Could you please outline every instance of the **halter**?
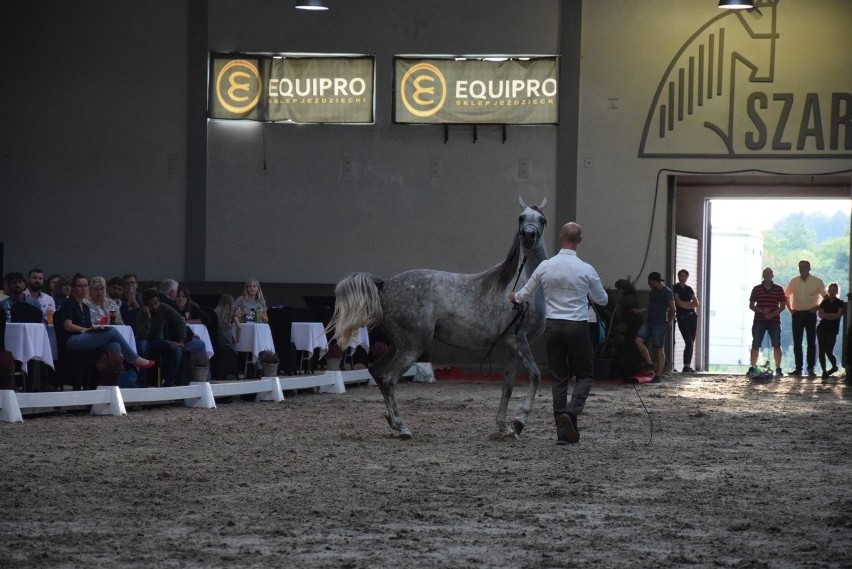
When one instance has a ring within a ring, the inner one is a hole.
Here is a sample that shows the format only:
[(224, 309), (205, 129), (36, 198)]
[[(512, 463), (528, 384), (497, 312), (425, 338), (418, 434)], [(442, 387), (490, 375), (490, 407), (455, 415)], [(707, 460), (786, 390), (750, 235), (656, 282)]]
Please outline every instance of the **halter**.
[(541, 237), (543, 232), (539, 231), (538, 227), (534, 224), (528, 223), (519, 228), (518, 235), (522, 236), (527, 228), (532, 228), (536, 236), (534, 243), (535, 245)]

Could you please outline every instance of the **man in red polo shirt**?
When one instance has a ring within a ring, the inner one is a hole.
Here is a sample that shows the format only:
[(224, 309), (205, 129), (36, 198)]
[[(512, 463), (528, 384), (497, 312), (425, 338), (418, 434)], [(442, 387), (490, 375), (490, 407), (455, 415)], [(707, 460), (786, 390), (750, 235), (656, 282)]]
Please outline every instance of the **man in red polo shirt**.
[(750, 365), (747, 376), (752, 377), (758, 374), (756, 367), (759, 351), (764, 335), (768, 332), (773, 349), (776, 368), (775, 375), (780, 378), (783, 374), (781, 367), (782, 352), (780, 343), (781, 329), (780, 314), (785, 310), (787, 299), (783, 288), (773, 282), (774, 274), (771, 268), (767, 267), (763, 270), (763, 282), (752, 289), (749, 301), (749, 309), (755, 312), (752, 330), (752, 343)]

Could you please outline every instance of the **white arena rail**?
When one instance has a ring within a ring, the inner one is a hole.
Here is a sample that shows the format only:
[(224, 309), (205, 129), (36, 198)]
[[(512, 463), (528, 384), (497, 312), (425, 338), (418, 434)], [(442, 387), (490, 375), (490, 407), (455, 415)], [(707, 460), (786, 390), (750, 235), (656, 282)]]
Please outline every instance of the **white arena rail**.
[[(63, 407), (91, 406), (90, 413), (97, 415), (127, 415), (125, 403), (151, 403), (183, 400), (186, 407), (203, 408), (216, 408), (215, 397), (225, 397), (250, 394), (257, 394), (256, 401), (284, 401), (283, 391), (316, 388), (322, 393), (344, 394), (346, 383), (367, 382), (369, 386), (375, 384), (367, 369), (328, 372), (321, 374), (280, 377), (270, 377), (254, 380), (223, 383), (193, 382), (186, 386), (153, 388), (121, 389), (116, 386), (101, 386), (94, 390), (32, 393), (20, 393), (10, 390), (0, 390), (0, 422), (23, 422), (22, 409), (32, 412), (44, 412)], [(418, 362), (409, 368), (403, 376), (412, 376), (415, 382), (435, 382), (431, 363)]]

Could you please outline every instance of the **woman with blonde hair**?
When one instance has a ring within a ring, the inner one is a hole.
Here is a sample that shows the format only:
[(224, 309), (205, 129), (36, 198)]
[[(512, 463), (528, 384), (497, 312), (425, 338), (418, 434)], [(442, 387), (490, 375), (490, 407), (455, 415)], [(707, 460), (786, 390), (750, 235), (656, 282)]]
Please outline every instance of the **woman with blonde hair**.
[[(118, 324), (123, 324), (122, 317), (117, 305), (106, 295), (106, 281), (104, 277), (100, 276), (95, 276), (90, 279), (88, 301), (92, 317), (115, 317), (111, 323)], [(110, 311), (111, 303), (112, 303), (114, 310)]]
[(240, 338), (241, 324), (236, 310), (233, 296), (225, 294), (220, 297), (218, 305), (213, 309), (217, 317), (218, 329), (217, 347), (214, 357), (214, 375), (220, 379), (235, 379), (238, 372), (237, 344)]
[(235, 306), (238, 315), (241, 321), (246, 322), (245, 316), (250, 313), (254, 308), (257, 322), (268, 323), (267, 309), (267, 305), (258, 280), (254, 278), (250, 278), (246, 283), (242, 295), (236, 299)]

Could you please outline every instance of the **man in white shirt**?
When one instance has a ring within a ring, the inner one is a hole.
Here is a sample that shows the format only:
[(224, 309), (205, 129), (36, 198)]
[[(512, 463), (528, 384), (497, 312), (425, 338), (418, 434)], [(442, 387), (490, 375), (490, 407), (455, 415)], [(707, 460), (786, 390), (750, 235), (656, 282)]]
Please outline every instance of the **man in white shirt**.
[[(549, 369), (553, 377), (553, 409), (557, 427), (557, 445), (578, 443), (577, 416), (583, 409), (592, 385), (594, 373), (594, 352), (588, 324), (590, 301), (603, 306), (608, 302), (608, 296), (595, 269), (577, 257), (576, 250), (582, 239), (582, 229), (577, 223), (568, 222), (560, 230), (561, 249), (557, 255), (544, 261), (537, 267), (527, 283), (519, 291), (508, 294), (511, 302), (524, 303), (534, 296), (539, 287), (543, 287), (547, 320), (545, 338)], [(567, 396), (568, 384), (572, 371), (577, 378), (570, 401)]]
[(787, 299), (787, 307), (792, 316), (792, 327), (795, 368), (789, 375), (794, 376), (801, 376), (803, 369), (803, 358), (802, 345), (803, 335), (806, 336), (807, 348), (806, 356), (807, 372), (810, 377), (815, 377), (816, 352), (815, 348), (817, 313), (823, 298), (828, 295), (824, 283), (820, 278), (810, 274), (810, 262), (802, 259), (798, 264), (799, 276), (792, 278), (785, 291)]
[(41, 291), (44, 284), (44, 274), (42, 270), (38, 268), (32, 268), (28, 274), (28, 281), (26, 290), (24, 291), (24, 295), (37, 301), (41, 308), (43, 315), (57, 311), (54, 299), (49, 295)]

